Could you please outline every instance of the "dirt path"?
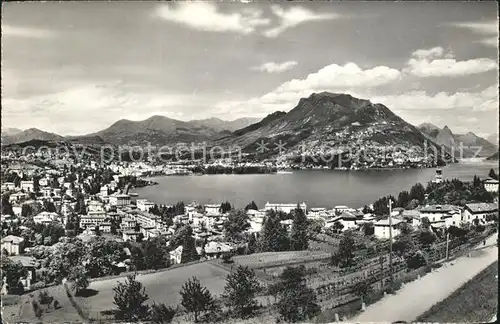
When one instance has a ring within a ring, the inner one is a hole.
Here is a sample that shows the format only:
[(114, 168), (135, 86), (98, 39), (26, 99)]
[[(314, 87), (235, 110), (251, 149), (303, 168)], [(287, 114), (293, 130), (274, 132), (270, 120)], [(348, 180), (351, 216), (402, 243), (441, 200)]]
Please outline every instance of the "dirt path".
[(471, 257), (465, 256), (445, 264), (440, 268), (413, 282), (408, 283), (399, 290), (396, 295), (388, 295), (378, 302), (372, 305), (368, 306), (364, 312), (348, 321), (356, 323), (365, 322), (384, 322), (405, 321), (410, 322), (415, 320), (422, 314), (436, 304), (450, 295), (468, 281), (494, 262), (498, 260), (498, 249), (496, 245), (497, 233), (487, 240), (488, 247), (478, 249), (471, 252)]

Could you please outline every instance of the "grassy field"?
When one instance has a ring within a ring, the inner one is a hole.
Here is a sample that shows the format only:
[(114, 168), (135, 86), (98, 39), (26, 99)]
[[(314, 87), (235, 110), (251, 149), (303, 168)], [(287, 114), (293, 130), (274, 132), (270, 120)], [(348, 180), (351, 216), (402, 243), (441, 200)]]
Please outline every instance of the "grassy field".
[(495, 262), (484, 270), (447, 298), (419, 317), (416, 321), (423, 322), (458, 322), (467, 323), (476, 322), (483, 323), (488, 322), (497, 311), (498, 303), (498, 280), (496, 277), (498, 274), (498, 262)]
[(237, 256), (233, 257), (234, 263), (255, 269), (273, 267), (281, 266), (282, 265), (303, 262), (308, 262), (325, 258), (329, 258), (331, 254), (319, 251), (287, 251), (285, 252), (268, 252)]
[[(226, 277), (229, 272), (223, 268), (219, 267), (208, 262), (204, 262), (154, 273), (138, 275), (136, 279), (143, 284), (149, 297), (148, 302), (164, 303), (176, 307), (180, 302), (180, 294), (181, 286), (191, 277), (196, 276), (200, 281), (202, 285), (206, 287), (216, 296), (220, 295), (223, 291)], [(123, 282), (127, 278), (121, 277), (106, 280), (91, 282), (88, 296), (75, 298), (83, 313), (91, 319), (107, 319), (100, 312), (114, 309), (113, 298), (114, 294), (113, 289), (119, 282)], [(46, 288), (48, 293), (60, 302), (61, 308), (56, 310), (52, 309), (40, 318), (44, 323), (61, 322), (83, 322), (67, 296), (63, 285)], [(35, 316), (31, 304), (32, 294), (36, 300), (38, 292), (22, 296), (17, 305), (6, 307), (7, 313), (4, 308), (4, 319), (12, 321), (40, 322)]]

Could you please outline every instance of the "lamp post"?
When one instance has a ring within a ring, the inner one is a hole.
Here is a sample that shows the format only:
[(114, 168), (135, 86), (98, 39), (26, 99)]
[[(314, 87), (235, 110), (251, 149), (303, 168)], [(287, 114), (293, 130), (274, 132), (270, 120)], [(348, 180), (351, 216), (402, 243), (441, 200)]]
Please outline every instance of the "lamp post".
[(392, 234), (392, 199), (389, 199), (388, 208), (389, 206), (389, 245), (390, 249), (389, 258), (390, 281), (392, 284), (393, 278), (392, 259)]
[(447, 233), (446, 236), (446, 261), (448, 260), (449, 254), (449, 233)]

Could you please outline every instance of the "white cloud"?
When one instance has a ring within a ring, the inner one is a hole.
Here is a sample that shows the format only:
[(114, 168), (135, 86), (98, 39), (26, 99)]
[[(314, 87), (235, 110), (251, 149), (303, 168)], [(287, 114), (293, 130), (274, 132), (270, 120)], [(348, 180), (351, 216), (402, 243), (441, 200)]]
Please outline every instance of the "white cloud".
[(336, 14), (318, 14), (299, 6), (292, 7), (287, 10), (278, 5), (273, 5), (271, 8), (272, 12), (280, 19), (280, 25), (274, 28), (268, 30), (264, 32), (264, 35), (268, 37), (275, 37), (283, 32), (288, 29), (296, 26), (300, 24), (305, 23), (310, 21), (327, 20), (339, 18), (340, 16)]
[(36, 28), (23, 27), (19, 26), (14, 26), (2, 24), (1, 32), (3, 37), (15, 37), (34, 38), (43, 39), (53, 37), (54, 33), (48, 30)]
[(467, 109), (473, 111), (493, 111), (498, 109), (498, 85), (495, 85), (478, 92), (458, 92), (454, 93), (440, 92), (434, 95), (430, 95), (423, 91), (415, 91), (399, 95), (377, 96), (371, 96), (370, 101), (374, 103), (381, 103), (393, 110), (440, 110)]
[(265, 95), (247, 100), (239, 101), (226, 101), (218, 103), (216, 107), (220, 113), (225, 112), (243, 112), (245, 111), (264, 115), (279, 110), (288, 110), (294, 107), (300, 98), (307, 97), (315, 92), (320, 92), (324, 91), (349, 93), (354, 96), (360, 96), (361, 91), (365, 93), (370, 89), (393, 82), (399, 79), (401, 74), (400, 71), (384, 66), (378, 66), (374, 68), (363, 70), (353, 63), (348, 63), (343, 66), (332, 64), (325, 67), (314, 73), (312, 73), (303, 79), (294, 79), (284, 83)]
[(237, 13), (226, 13), (220, 12), (214, 3), (200, 2), (183, 2), (172, 5), (161, 5), (157, 7), (156, 12), (157, 16), (165, 20), (182, 24), (198, 30), (217, 32), (233, 32), (245, 34), (252, 33), (257, 26), (268, 25), (270, 20), (262, 17), (261, 10), (255, 10), (247, 9)]
[(342, 89), (362, 87), (367, 87), (369, 88), (387, 84), (397, 80), (401, 75), (400, 71), (384, 66), (378, 66), (371, 69), (363, 70), (354, 63), (348, 63), (343, 66), (332, 64), (324, 67), (318, 71), (310, 74), (304, 79), (294, 79), (283, 84), (274, 91), (279, 92), (295, 92), (307, 90), (332, 89)]
[(497, 69), (498, 65), (494, 60), (487, 58), (480, 58), (463, 61), (457, 61), (452, 53), (445, 53), (442, 47), (436, 47), (428, 50), (420, 49), (412, 53), (412, 57), (408, 62), (407, 66), (404, 71), (419, 77), (430, 77), (445, 76), (452, 77), (469, 75), (481, 73)]
[(287, 61), (282, 63), (268, 62), (263, 64), (259, 66), (252, 67), (251, 69), (263, 72), (272, 73), (280, 73), (291, 69), (295, 67), (298, 63), (295, 61)]
[(477, 42), (484, 44), (488, 46), (497, 47), (498, 49), (498, 21), (488, 21), (486, 22), (475, 22), (453, 23), (448, 25), (452, 26), (467, 29), (473, 32), (484, 36), (488, 36), (487, 38), (483, 38)]

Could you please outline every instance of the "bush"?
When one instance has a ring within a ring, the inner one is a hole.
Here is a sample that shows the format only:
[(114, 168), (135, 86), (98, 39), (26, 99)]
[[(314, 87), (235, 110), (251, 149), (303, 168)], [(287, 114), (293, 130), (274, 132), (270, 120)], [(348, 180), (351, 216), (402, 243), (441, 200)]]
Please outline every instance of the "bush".
[(37, 282), (31, 285), (30, 288), (32, 290), (37, 290), (42, 289), (47, 287), (48, 286), (44, 283), (46, 282), (41, 281), (39, 282)]
[(416, 252), (407, 258), (406, 262), (407, 262), (408, 269), (412, 269), (411, 270), (420, 268), (421, 267), (426, 265), (428, 263), (427, 262), (424, 256), (421, 251), (418, 251)]
[(40, 292), (38, 297), (39, 299), (39, 303), (42, 305), (47, 305), (51, 304), (54, 299), (53, 297), (49, 295), (47, 291), (46, 292), (45, 290)]
[(61, 308), (60, 303), (59, 304), (58, 300), (54, 300), (54, 301), (53, 305), (55, 309), (57, 309)]

